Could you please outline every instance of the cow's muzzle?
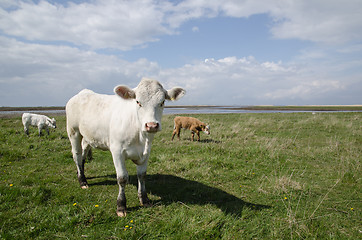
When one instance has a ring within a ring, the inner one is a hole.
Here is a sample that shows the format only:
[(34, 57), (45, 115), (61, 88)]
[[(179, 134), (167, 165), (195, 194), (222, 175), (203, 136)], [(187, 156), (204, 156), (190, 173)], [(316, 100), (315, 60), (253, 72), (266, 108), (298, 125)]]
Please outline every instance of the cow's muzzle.
[(146, 130), (146, 131), (151, 133), (156, 132), (159, 130), (159, 123), (153, 122), (149, 122), (145, 124)]

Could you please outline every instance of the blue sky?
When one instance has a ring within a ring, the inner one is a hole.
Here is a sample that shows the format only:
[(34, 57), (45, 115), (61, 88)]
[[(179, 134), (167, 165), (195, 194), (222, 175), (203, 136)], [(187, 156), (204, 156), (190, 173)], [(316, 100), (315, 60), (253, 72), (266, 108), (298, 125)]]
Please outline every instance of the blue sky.
[[(296, 40), (275, 40), (269, 32), (268, 27), (272, 21), (266, 14), (259, 14), (244, 18), (221, 17), (217, 18), (192, 20), (186, 23), (178, 29), (179, 34), (162, 36), (158, 42), (150, 43), (147, 48), (137, 49), (121, 54), (128, 59), (133, 60), (144, 57), (152, 61), (156, 61), (163, 67), (178, 67), (196, 60), (203, 60), (206, 58), (220, 59), (226, 56), (235, 56), (240, 57), (249, 56), (253, 56), (260, 61), (290, 61), (293, 57), (295, 53), (309, 45), (310, 43)], [(179, 49), (182, 45), (182, 50)]]
[(281, 0), (223, 0), (186, 0), (182, 1), (152, 0), (75, 0), (63, 1), (0, 0), (0, 106), (63, 106), (71, 96), (85, 88), (102, 93), (111, 94), (115, 85), (122, 84), (135, 88), (142, 77), (156, 78), (167, 88), (181, 86), (187, 90), (186, 96), (178, 102), (168, 104), (203, 105), (343, 105), (362, 104), (362, 2), (357, 0), (307, 0), (303, 1)]

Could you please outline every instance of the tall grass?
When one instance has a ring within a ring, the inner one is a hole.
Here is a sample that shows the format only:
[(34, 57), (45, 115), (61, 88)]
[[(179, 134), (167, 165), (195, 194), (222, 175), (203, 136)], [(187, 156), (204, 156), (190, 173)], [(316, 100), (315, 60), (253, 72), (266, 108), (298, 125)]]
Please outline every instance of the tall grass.
[(57, 129), (48, 136), (38, 137), (35, 128), (28, 137), (23, 133), (21, 120), (17, 118), (0, 119), (1, 126), (0, 131), (0, 235), (2, 239), (167, 239), (355, 239), (361, 238), (361, 171), (360, 166), (362, 138), (362, 113), (293, 113), (283, 114), (233, 114), (193, 115), (201, 120), (211, 124), (211, 136), (201, 134), (201, 142), (191, 142), (189, 131), (181, 132), (181, 141), (171, 139), (174, 115), (163, 116), (163, 132), (156, 134), (151, 154), (146, 185), (153, 207), (141, 208), (137, 199), (136, 168), (131, 161), (126, 162), (131, 178), (126, 190), (128, 213), (126, 218), (118, 218), (115, 213), (118, 190), (114, 168), (110, 153), (98, 150), (93, 151), (94, 160), (87, 162), (86, 171), (90, 188), (85, 190), (80, 188), (76, 176), (76, 170), (65, 129), (65, 116), (57, 116)]

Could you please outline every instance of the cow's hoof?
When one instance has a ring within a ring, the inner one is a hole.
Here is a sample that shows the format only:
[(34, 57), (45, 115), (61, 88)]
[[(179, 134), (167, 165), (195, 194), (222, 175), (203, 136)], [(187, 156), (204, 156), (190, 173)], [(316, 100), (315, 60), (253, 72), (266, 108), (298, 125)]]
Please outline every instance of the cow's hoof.
[(139, 201), (141, 206), (146, 207), (150, 207), (152, 206), (151, 202), (148, 197), (146, 193), (138, 193)]
[(118, 218), (119, 217), (126, 217), (127, 213), (126, 214), (126, 210), (119, 210), (121, 211), (117, 211)]
[(147, 202), (142, 204), (141, 202), (141, 206), (148, 208), (148, 207), (152, 207), (153, 206), (151, 202)]
[(79, 181), (81, 189), (82, 188), (83, 189), (87, 189), (89, 187), (87, 182), (85, 181)]
[(81, 188), (84, 189), (88, 188), (88, 183), (85, 176), (84, 175), (82, 176), (78, 176), (78, 181), (80, 185)]
[(144, 207), (152, 207), (152, 205), (151, 201), (147, 198), (142, 200), (140, 197), (139, 201), (140, 199), (140, 205)]

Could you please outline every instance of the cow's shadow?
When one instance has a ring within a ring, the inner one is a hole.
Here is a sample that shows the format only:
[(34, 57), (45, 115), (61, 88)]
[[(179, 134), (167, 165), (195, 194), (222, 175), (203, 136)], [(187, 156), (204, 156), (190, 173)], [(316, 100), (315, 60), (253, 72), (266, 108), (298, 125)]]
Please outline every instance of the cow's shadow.
[(222, 143), (222, 142), (218, 140), (208, 139), (201, 139), (200, 142), (203, 143), (218, 143), (216, 144)]
[(194, 141), (193, 142), (191, 138), (183, 137), (185, 138), (181, 138), (181, 140), (175, 139), (178, 141), (187, 141), (192, 142), (207, 143), (218, 143), (216, 144), (222, 143), (222, 141), (211, 139), (206, 138), (206, 139), (201, 138), (200, 141), (196, 140), (197, 139), (196, 136)]
[[(211, 187), (199, 182), (171, 175), (159, 174), (155, 174), (153, 175), (147, 175), (146, 184), (147, 192), (160, 197), (161, 199), (153, 202), (154, 206), (159, 203), (163, 204), (182, 203), (188, 205), (194, 205), (192, 204), (203, 205), (212, 204), (216, 206), (225, 213), (237, 216), (241, 216), (242, 212), (245, 207), (255, 210), (261, 210), (266, 208), (270, 208), (270, 206), (259, 204), (249, 203), (222, 190), (214, 187)], [(117, 184), (115, 175), (109, 175), (105, 177), (111, 177), (115, 180), (105, 180), (101, 182), (91, 183), (88, 185), (112, 185)], [(130, 178), (130, 184), (137, 186), (137, 176), (133, 175)], [(93, 177), (94, 179), (99, 177)]]

